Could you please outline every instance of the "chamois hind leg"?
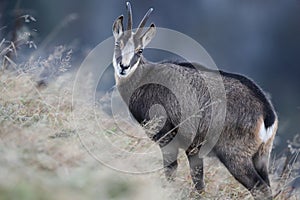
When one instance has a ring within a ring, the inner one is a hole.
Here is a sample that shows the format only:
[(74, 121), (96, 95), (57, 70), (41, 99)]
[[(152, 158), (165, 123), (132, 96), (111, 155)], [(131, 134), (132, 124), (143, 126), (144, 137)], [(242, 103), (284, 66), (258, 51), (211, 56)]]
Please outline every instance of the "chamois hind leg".
[(217, 155), (220, 160), (234, 177), (237, 180), (247, 188), (251, 193), (255, 200), (266, 199), (271, 200), (272, 198), (272, 194), (271, 189), (269, 186), (258, 173), (254, 166), (253, 162), (251, 157), (240, 155), (242, 154), (234, 154), (222, 152), (220, 154), (220, 151)]
[(178, 165), (177, 159), (178, 155), (178, 149), (177, 145), (172, 145), (172, 142), (162, 147), (161, 148), (163, 159), (163, 163), (165, 174), (166, 177), (168, 181), (173, 181), (176, 176), (176, 172)]
[(270, 186), (270, 183), (268, 169), (269, 157), (270, 155), (268, 147), (266, 150), (266, 147), (264, 143), (262, 143), (257, 152), (254, 154), (253, 159), (253, 163), (255, 168), (257, 172), (266, 183)]
[(205, 183), (204, 185), (203, 172), (203, 159), (199, 157), (199, 155), (198, 154), (190, 155), (187, 151), (186, 154), (188, 158), (190, 169), (191, 176), (195, 186), (196, 190), (200, 193), (201, 193), (204, 191)]

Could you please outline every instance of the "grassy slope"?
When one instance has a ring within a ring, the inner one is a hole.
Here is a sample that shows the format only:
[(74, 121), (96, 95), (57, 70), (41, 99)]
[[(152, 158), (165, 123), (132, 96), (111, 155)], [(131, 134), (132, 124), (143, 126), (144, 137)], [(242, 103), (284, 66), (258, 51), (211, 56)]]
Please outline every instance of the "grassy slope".
[[(128, 137), (120, 137), (113, 121), (102, 113), (96, 112), (100, 123), (105, 123), (106, 133), (97, 129), (94, 110), (90, 109), (88, 103), (84, 104), (75, 108), (71, 108), (72, 84), (73, 76), (69, 75), (62, 76), (45, 88), (38, 88), (30, 75), (1, 71), (0, 76), (0, 188), (0, 199), (123, 199), (198, 199), (197, 195), (193, 191), (186, 161), (182, 153), (180, 159), (180, 164), (175, 182), (171, 184), (166, 184), (162, 171), (141, 175), (131, 175), (115, 171), (102, 165), (88, 153), (78, 138), (79, 133), (89, 145), (94, 144), (94, 154), (104, 152), (97, 145), (95, 137), (91, 132), (98, 134), (104, 134), (114, 143), (129, 151), (142, 150), (152, 144), (149, 140), (138, 140)], [(205, 167), (206, 175), (206, 191), (203, 195), (205, 199), (251, 199), (249, 193), (229, 175), (226, 169), (215, 160), (208, 158)], [(73, 112), (80, 113), (80, 119), (74, 124)], [(285, 199), (285, 195), (281, 195), (276, 199)], [(127, 168), (128, 162), (122, 167)], [(273, 189), (277, 189), (274, 182)], [(135, 130), (128, 128), (129, 132)], [(152, 163), (144, 163), (147, 165)]]

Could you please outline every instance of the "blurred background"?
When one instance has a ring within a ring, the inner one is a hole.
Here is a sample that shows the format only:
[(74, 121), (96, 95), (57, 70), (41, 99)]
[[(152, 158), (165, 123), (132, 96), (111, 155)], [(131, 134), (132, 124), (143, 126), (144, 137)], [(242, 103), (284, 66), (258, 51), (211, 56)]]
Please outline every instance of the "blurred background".
[[(149, 21), (154, 21), (157, 26), (172, 29), (183, 33), (191, 37), (200, 43), (212, 57), (219, 69), (243, 74), (256, 81), (271, 97), (279, 116), (279, 130), (275, 141), (277, 152), (286, 145), (286, 141), (293, 138), (295, 134), (299, 133), (300, 113), (300, 0), (294, 0), (285, 1), (279, 0), (254, 0), (250, 1), (228, 0), (203, 0), (191, 1), (169, 0), (131, 0), (135, 28), (145, 13), (151, 7), (155, 8)], [(50, 1), (42, 0), (0, 0), (0, 38), (13, 41), (17, 39), (16, 31), (21, 32), (31, 32), (30, 36), (36, 49), (25, 50), (24, 57), (14, 58), (20, 62), (28, 55), (38, 52), (39, 56), (45, 56), (56, 46), (65, 45), (73, 49), (73, 59), (74, 71), (78, 67), (90, 50), (91, 50), (101, 42), (112, 35), (111, 29), (113, 21), (121, 14), (126, 14), (125, 0), (91, 0), (87, 1), (77, 0)], [(106, 84), (105, 88), (109, 88), (114, 84), (112, 70), (110, 69)], [(152, 58), (156, 61), (161, 58)]]

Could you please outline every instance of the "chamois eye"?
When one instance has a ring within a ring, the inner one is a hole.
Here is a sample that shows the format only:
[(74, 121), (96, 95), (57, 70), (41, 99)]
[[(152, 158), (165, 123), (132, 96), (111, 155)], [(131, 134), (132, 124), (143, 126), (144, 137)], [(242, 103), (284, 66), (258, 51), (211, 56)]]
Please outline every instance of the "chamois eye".
[(144, 53), (143, 52), (143, 49), (139, 49), (137, 53), (140, 54)]

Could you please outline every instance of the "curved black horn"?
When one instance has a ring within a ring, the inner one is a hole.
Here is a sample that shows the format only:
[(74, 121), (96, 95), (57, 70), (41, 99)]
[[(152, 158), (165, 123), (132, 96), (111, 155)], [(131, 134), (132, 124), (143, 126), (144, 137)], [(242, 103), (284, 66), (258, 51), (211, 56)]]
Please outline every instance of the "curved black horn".
[(137, 30), (136, 35), (139, 35), (142, 31), (150, 15), (153, 10), (153, 8), (150, 8), (147, 13), (146, 13), (144, 17), (140, 23)]
[(126, 5), (128, 13), (128, 21), (127, 28), (128, 32), (130, 30), (132, 30), (132, 11), (131, 6), (129, 2), (126, 2)]

